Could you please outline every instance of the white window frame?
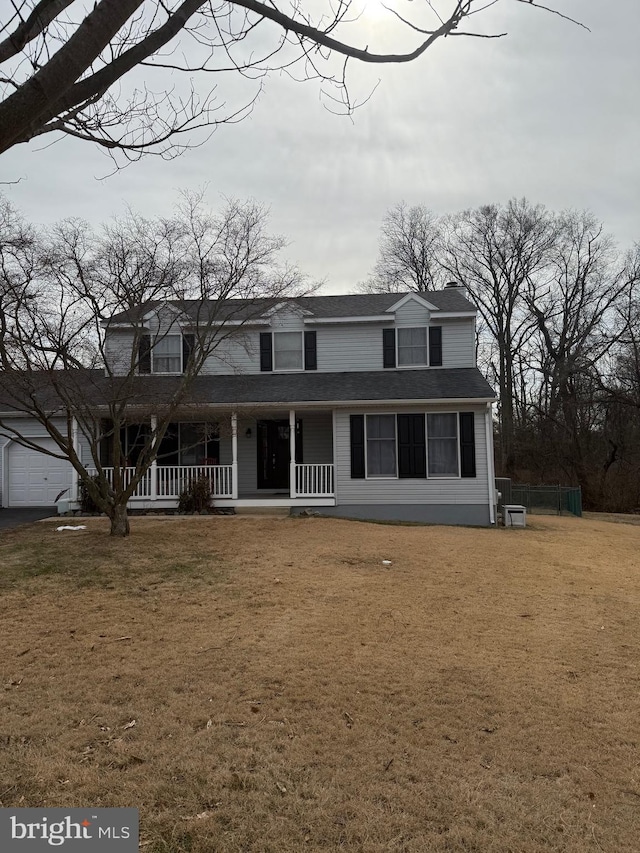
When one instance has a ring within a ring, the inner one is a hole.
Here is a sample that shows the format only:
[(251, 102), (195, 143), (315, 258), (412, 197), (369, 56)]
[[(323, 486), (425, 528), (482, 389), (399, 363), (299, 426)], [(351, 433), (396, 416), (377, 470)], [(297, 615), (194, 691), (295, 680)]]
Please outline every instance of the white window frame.
[[(151, 351), (151, 374), (162, 375), (182, 375), (184, 370), (183, 357), (184, 346), (182, 333), (169, 333), (161, 336), (156, 336), (161, 341), (165, 340), (172, 337), (179, 338), (180, 342), (179, 353), (180, 363), (180, 367), (179, 371), (157, 371), (155, 368), (155, 357), (154, 355), (156, 339), (152, 340)], [(166, 358), (168, 356), (159, 356), (162, 358)]]
[[(397, 416), (397, 412), (372, 412), (370, 413), (365, 413), (365, 429), (364, 433), (365, 455), (365, 480), (398, 480), (398, 457)], [(394, 434), (395, 456), (395, 475), (370, 475), (368, 470), (369, 466), (368, 453), (368, 418), (372, 416), (382, 416), (380, 415), (393, 416), (394, 420)]]
[[(418, 326), (404, 326), (396, 327), (395, 341), (396, 345), (396, 365), (397, 369), (421, 369), (425, 367), (429, 367), (429, 325), (420, 325)], [(399, 354), (400, 348), (399, 339), (401, 331), (409, 331), (415, 329), (425, 329), (425, 344), (426, 358), (425, 363), (415, 364), (400, 365)]]
[[(425, 439), (426, 445), (427, 479), (434, 480), (442, 479), (447, 480), (461, 479), (460, 441), (460, 424), (459, 411), (429, 411), (425, 412)], [(455, 415), (456, 429), (456, 444), (457, 474), (444, 474), (430, 475), (429, 470), (429, 415), (446, 415), (444, 414)]]
[[(273, 372), (281, 372), (285, 373), (298, 372), (305, 372), (305, 367), (304, 360), (305, 356), (304, 349), (304, 331), (282, 329), (282, 330), (272, 332), (272, 358)], [(276, 360), (275, 337), (280, 334), (298, 334), (300, 338), (301, 368), (278, 368), (276, 365)]]

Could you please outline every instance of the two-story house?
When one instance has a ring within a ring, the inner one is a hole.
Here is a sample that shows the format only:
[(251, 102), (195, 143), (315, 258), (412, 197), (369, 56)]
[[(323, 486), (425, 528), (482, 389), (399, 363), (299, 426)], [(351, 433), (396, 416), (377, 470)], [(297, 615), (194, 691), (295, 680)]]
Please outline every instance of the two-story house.
[[(450, 286), (440, 291), (421, 293), (302, 297), (282, 300), (243, 323), (236, 334), (228, 333), (210, 355), (192, 385), (188, 405), (170, 426), (155, 461), (130, 502), (132, 509), (173, 508), (185, 483), (200, 474), (209, 477), (216, 507), (289, 506), (294, 513), (311, 506), (324, 515), (453, 524), (487, 525), (495, 523), (492, 406), (496, 397), (476, 366), (475, 311), (463, 288)], [(68, 464), (7, 441), (1, 451), (3, 505), (26, 506), (46, 503), (66, 484), (74, 490), (74, 476)], [(147, 311), (138, 368), (140, 385), (161, 397), (181, 373), (194, 338), (183, 320), (166, 329), (166, 305)], [(112, 365), (130, 360), (133, 336), (131, 319), (125, 313), (110, 319), (107, 330), (107, 355)], [(151, 419), (128, 426), (122, 438), (128, 463), (135, 464), (137, 446), (154, 423)], [(102, 463), (109, 469), (109, 447), (105, 445)]]

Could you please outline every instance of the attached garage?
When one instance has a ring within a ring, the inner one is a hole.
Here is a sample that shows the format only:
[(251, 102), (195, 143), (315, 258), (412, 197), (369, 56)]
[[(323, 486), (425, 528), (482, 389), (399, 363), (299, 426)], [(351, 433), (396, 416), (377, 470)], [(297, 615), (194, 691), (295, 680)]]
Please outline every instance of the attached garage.
[[(36, 507), (53, 506), (58, 495), (66, 489), (70, 489), (72, 482), (72, 469), (69, 463), (10, 441), (3, 449), (4, 472), (3, 505), (10, 507)], [(57, 446), (51, 438), (34, 438), (33, 441), (44, 449), (55, 451)], [(64, 496), (69, 497), (69, 492)]]

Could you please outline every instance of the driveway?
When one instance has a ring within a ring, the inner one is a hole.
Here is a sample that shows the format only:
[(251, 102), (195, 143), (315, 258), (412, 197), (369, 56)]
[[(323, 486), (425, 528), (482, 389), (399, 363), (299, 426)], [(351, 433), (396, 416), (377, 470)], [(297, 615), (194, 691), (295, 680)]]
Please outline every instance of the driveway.
[(7, 528), (13, 528), (45, 518), (58, 515), (56, 506), (50, 506), (48, 507), (10, 508), (4, 508), (0, 509), (0, 529)]

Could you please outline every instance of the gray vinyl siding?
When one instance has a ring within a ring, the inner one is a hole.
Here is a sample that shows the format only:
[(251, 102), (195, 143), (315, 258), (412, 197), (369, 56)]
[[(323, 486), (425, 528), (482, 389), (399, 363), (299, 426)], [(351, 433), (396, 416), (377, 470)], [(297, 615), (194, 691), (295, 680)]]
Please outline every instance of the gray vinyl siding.
[[(389, 326), (404, 327), (429, 325), (429, 312), (417, 303), (408, 301), (395, 316), (390, 313), (388, 322), (367, 323), (304, 324), (304, 317), (294, 312), (281, 312), (271, 317), (271, 326), (241, 328), (235, 335), (229, 334), (229, 327), (217, 333), (224, 337), (207, 360), (201, 372), (207, 375), (260, 374), (260, 332), (266, 332), (315, 330), (317, 345), (317, 371), (322, 372), (335, 372), (383, 370), (382, 329)], [(439, 320), (434, 313), (430, 323), (442, 326), (443, 356), (443, 367), (475, 367), (475, 330), (473, 318), (447, 319)], [(122, 373), (129, 371), (133, 334), (122, 330), (114, 330), (110, 335), (106, 347), (107, 355)]]
[(131, 371), (132, 351), (135, 335), (133, 331), (124, 330), (120, 329), (109, 331), (105, 339), (105, 358), (106, 362), (114, 373), (118, 375), (126, 375)]
[[(421, 326), (428, 325), (430, 317), (430, 313), (428, 309), (424, 307), (414, 300), (410, 300), (398, 309), (395, 313), (395, 325), (399, 327), (416, 326)], [(390, 318), (393, 318), (394, 314), (390, 314)]]
[(325, 372), (361, 371), (383, 369), (382, 333), (383, 325), (348, 325), (343, 324), (332, 326), (325, 325), (316, 329), (317, 352), (317, 370)]
[(442, 333), (443, 367), (448, 368), (476, 367), (475, 342), (475, 325), (473, 317), (468, 319), (446, 320), (441, 321)]
[(206, 360), (201, 373), (205, 375), (227, 375), (240, 373), (245, 374), (255, 374), (260, 372), (259, 341), (259, 332), (249, 332), (244, 330), (235, 336), (230, 336), (221, 340)]
[[(488, 500), (488, 474), (485, 423), (485, 408), (471, 407), (445, 407), (431, 408), (405, 407), (401, 409), (390, 407), (371, 409), (354, 409), (347, 412), (339, 410), (336, 414), (336, 479), (338, 504), (394, 504), (398, 503), (443, 504), (486, 504)], [(386, 479), (350, 479), (350, 414), (362, 413), (431, 412), (455, 411), (475, 411), (476, 478)]]

